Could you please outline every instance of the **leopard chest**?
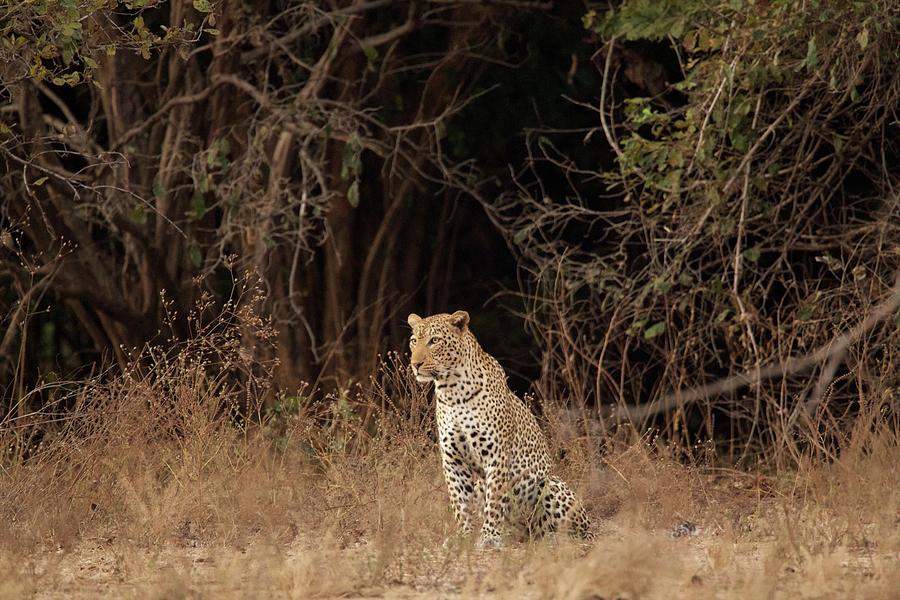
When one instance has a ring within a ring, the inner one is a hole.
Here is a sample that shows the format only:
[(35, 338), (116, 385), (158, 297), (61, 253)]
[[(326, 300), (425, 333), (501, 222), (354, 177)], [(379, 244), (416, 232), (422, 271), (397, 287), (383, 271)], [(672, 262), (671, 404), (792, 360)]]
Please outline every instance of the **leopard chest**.
[(489, 402), (479, 396), (474, 397), (467, 401), (453, 403), (451, 399), (438, 395), (437, 408), (437, 419), (439, 443), (443, 453), (452, 461), (458, 461), (470, 467), (476, 474), (483, 475), (483, 469), (494, 461), (499, 449), (498, 431), (497, 424), (492, 419), (491, 407)]

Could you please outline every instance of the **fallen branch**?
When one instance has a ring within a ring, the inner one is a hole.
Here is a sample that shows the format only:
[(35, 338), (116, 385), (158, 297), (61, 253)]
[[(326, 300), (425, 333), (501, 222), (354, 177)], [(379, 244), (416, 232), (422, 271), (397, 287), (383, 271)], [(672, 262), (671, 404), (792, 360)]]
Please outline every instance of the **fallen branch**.
[[(639, 421), (661, 413), (720, 394), (730, 393), (744, 386), (781, 376), (782, 377), (803, 372), (825, 361), (829, 361), (829, 370), (833, 374), (838, 362), (842, 360), (848, 348), (876, 326), (900, 308), (900, 273), (898, 273), (893, 287), (888, 297), (865, 319), (855, 327), (818, 348), (813, 352), (804, 356), (790, 358), (757, 370), (749, 371), (704, 385), (686, 390), (679, 390), (660, 399), (643, 405), (628, 405), (612, 408), (604, 413), (604, 417), (616, 421)], [(822, 393), (816, 393), (806, 404), (806, 411), (813, 412), (822, 397)], [(828, 383), (816, 387), (825, 387)]]

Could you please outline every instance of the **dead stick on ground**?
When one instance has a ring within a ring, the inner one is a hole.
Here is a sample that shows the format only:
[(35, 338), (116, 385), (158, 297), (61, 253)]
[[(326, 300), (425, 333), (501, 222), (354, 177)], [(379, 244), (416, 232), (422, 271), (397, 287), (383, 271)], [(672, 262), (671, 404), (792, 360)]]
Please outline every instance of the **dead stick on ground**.
[[(893, 287), (887, 298), (857, 326), (827, 343), (808, 355), (788, 359), (761, 369), (743, 373), (688, 390), (677, 391), (657, 401), (638, 406), (626, 406), (624, 410), (612, 410), (604, 416), (617, 421), (639, 421), (660, 413), (719, 394), (730, 393), (746, 385), (777, 377), (802, 372), (828, 360), (829, 364), (823, 373), (825, 379), (830, 379), (829, 372), (833, 373), (849, 347), (900, 307), (900, 273), (897, 273)], [(807, 413), (813, 412), (822, 398), (822, 393), (814, 394), (806, 404)]]

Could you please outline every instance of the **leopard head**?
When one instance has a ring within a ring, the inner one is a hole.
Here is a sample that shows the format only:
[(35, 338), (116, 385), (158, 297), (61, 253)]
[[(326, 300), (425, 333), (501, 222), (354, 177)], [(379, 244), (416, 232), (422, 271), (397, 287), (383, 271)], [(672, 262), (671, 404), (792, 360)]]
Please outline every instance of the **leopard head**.
[(468, 358), (471, 334), (468, 329), (469, 315), (464, 311), (457, 311), (451, 314), (442, 313), (423, 318), (414, 313), (409, 315), (407, 320), (412, 330), (410, 341), (411, 357), (411, 368), (417, 381), (424, 383), (432, 381), (445, 381), (461, 372), (460, 368)]

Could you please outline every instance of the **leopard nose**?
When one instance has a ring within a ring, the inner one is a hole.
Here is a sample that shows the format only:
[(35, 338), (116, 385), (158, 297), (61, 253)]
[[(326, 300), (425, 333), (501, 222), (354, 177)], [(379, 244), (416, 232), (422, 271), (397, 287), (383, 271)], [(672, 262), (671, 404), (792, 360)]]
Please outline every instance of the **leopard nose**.
[(418, 370), (421, 365), (422, 365), (424, 361), (422, 360), (418, 360), (412, 359), (411, 362), (413, 369)]

